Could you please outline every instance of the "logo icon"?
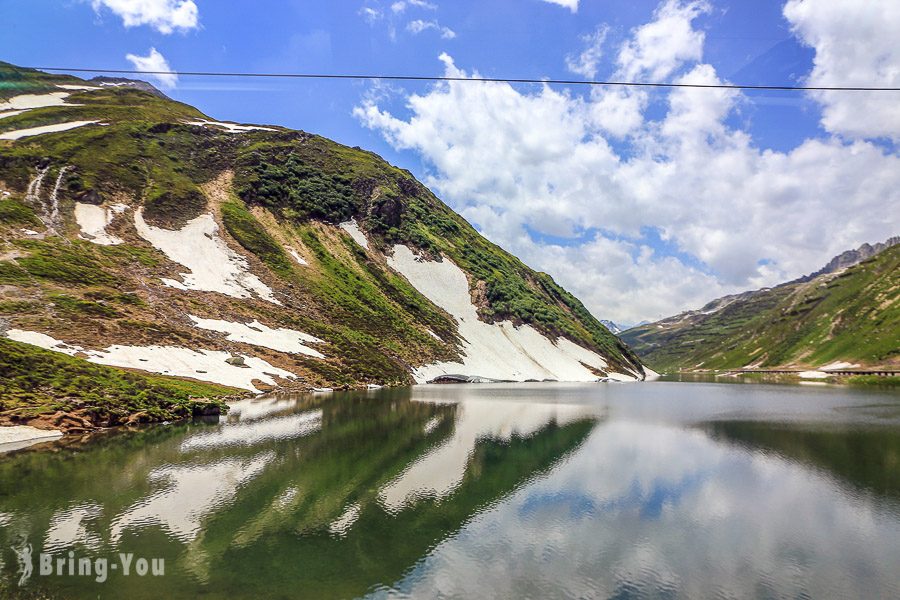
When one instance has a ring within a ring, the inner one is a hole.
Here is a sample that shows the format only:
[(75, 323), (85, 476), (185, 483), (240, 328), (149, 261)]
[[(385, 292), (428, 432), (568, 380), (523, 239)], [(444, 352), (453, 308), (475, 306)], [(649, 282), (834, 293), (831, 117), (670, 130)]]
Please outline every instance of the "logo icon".
[(20, 568), (21, 575), (18, 583), (19, 587), (23, 587), (27, 582), (31, 576), (33, 571), (33, 566), (32, 555), (33, 549), (30, 543), (29, 545), (26, 538), (21, 547), (17, 549), (14, 545), (10, 547), (16, 555)]

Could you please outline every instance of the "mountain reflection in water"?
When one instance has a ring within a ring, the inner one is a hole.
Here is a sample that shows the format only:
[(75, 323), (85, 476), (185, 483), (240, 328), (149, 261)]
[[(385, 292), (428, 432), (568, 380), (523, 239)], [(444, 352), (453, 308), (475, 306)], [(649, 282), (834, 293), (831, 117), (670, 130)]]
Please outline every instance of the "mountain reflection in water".
[(0, 597), (19, 595), (17, 563), (11, 548), (27, 541), (39, 551), (110, 557), (121, 551), (166, 559), (165, 577), (112, 576), (103, 585), (84, 577), (31, 576), (26, 593), (69, 598), (216, 598), (485, 597), (749, 597), (766, 596), (893, 597), (900, 595), (900, 511), (897, 498), (900, 425), (897, 394), (830, 388), (658, 383), (634, 385), (433, 386), (346, 394), (264, 398), (242, 401), (215, 424), (194, 423), (100, 436), (89, 443), (23, 451), (0, 459), (0, 546), (4, 549)]

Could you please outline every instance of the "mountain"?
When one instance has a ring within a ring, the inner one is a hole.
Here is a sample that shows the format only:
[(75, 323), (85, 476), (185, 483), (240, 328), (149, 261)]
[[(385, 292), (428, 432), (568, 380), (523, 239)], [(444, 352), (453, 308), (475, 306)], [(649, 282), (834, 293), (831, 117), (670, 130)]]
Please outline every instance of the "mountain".
[(874, 246), (864, 242), (858, 249), (846, 251), (835, 257), (823, 268), (806, 276), (797, 279), (796, 282), (806, 282), (823, 275), (837, 272), (849, 267), (857, 264), (880, 253), (888, 248), (900, 243), (900, 236), (894, 236), (882, 243), (876, 243)]
[(604, 325), (610, 332), (617, 335), (625, 330), (620, 326), (614, 322), (610, 320), (600, 320), (600, 323)]
[(794, 367), (818, 367), (836, 363), (850, 363), (867, 366), (899, 366), (900, 359), (900, 238), (891, 238), (887, 242), (873, 246), (865, 244), (857, 250), (843, 253), (814, 274), (778, 286), (718, 298), (697, 311), (688, 311), (672, 317), (628, 330), (620, 336), (653, 368), (662, 370)]
[(535, 271), (485, 238), (408, 173), (370, 152), (345, 146), (313, 134), (279, 127), (218, 122), (192, 107), (151, 92), (144, 83), (59, 77), (2, 64), (0, 68), (0, 321), (10, 343), (26, 343), (101, 365), (206, 381), (252, 391), (292, 385), (299, 388), (412, 384), (450, 373), (504, 380), (595, 380), (600, 377), (643, 379), (644, 371), (635, 355), (547, 274)]

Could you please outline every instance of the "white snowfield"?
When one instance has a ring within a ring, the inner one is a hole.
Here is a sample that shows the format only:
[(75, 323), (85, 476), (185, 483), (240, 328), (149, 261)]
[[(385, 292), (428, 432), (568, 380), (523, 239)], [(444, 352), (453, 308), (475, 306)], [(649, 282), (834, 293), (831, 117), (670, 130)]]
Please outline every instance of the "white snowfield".
[(212, 319), (206, 319), (195, 316), (189, 315), (196, 327), (227, 334), (227, 340), (260, 346), (287, 353), (302, 354), (319, 358), (324, 358), (323, 354), (305, 345), (307, 343), (322, 343), (323, 340), (299, 331), (283, 328), (272, 329), (256, 320), (248, 324)]
[(26, 110), (54, 106), (61, 106), (67, 103), (63, 100), (71, 94), (68, 92), (54, 92), (46, 94), (27, 94), (15, 96), (6, 101), (0, 102), (0, 111), (15, 110)]
[(486, 438), (504, 441), (510, 440), (512, 436), (529, 437), (551, 422), (562, 425), (590, 417), (596, 412), (592, 407), (583, 405), (541, 404), (506, 401), (471, 400), (458, 403), (453, 436), (424, 455), (378, 492), (379, 502), (390, 512), (395, 513), (414, 504), (424, 498), (443, 498), (452, 493), (461, 483), (477, 442)]
[(10, 339), (73, 356), (82, 352), (89, 362), (110, 366), (138, 369), (149, 372), (197, 379), (255, 392), (261, 391), (252, 383), (256, 380), (268, 385), (276, 385), (276, 377), (295, 378), (295, 374), (272, 365), (260, 358), (243, 355), (245, 367), (230, 365), (225, 361), (233, 355), (229, 352), (166, 346), (134, 346), (112, 345), (103, 350), (86, 350), (79, 346), (69, 345), (46, 334), (15, 329), (6, 332)]
[(222, 128), (231, 133), (240, 133), (257, 130), (262, 131), (278, 131), (275, 129), (261, 126), (247, 125), (225, 122), (202, 120), (185, 122), (189, 125), (216, 128)]
[(12, 131), (0, 133), (0, 140), (17, 140), (23, 138), (45, 134), (65, 131), (84, 126), (99, 123), (95, 119), (88, 121), (73, 121)]
[(106, 227), (112, 223), (117, 214), (122, 214), (129, 206), (122, 204), (116, 204), (106, 207), (77, 202), (75, 205), (74, 216), (81, 230), (80, 237), (100, 245), (115, 245), (122, 244), (124, 240), (106, 232)]
[[(419, 260), (408, 246), (396, 245), (388, 262), (391, 267), (403, 275), (421, 293), (456, 319), (463, 342), (463, 361), (435, 363), (415, 369), (413, 374), (417, 383), (424, 383), (442, 374), (456, 374), (517, 381), (553, 379), (560, 381), (596, 381), (599, 377), (581, 363), (606, 372), (608, 364), (603, 357), (564, 338), (560, 338), (554, 343), (528, 324), (517, 328), (509, 321), (491, 324), (480, 321), (470, 295), (468, 281), (464, 272), (446, 257), (442, 262)], [(634, 375), (608, 373), (611, 378), (632, 382), (638, 378)]]
[(347, 232), (355, 242), (365, 249), (369, 248), (368, 240), (359, 227), (355, 219), (350, 219), (352, 220), (340, 223), (340, 228)]
[(191, 273), (183, 273), (181, 282), (165, 278), (162, 283), (181, 290), (193, 290), (217, 292), (237, 298), (247, 298), (255, 295), (264, 300), (280, 305), (272, 290), (250, 271), (246, 259), (230, 249), (218, 234), (218, 226), (211, 214), (203, 214), (190, 221), (181, 230), (169, 230), (148, 225), (143, 218), (141, 209), (135, 210), (135, 225), (139, 235), (164, 253), (171, 260), (189, 269)]
[(58, 438), (62, 436), (62, 432), (57, 430), (44, 430), (29, 426), (23, 425), (18, 425), (14, 426), (0, 426), (0, 454), (23, 448), (33, 444)]

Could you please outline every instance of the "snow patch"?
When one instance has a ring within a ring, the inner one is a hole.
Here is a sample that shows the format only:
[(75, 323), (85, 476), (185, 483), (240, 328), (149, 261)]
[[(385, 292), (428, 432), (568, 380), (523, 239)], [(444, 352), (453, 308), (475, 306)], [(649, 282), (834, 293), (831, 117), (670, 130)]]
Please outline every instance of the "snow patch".
[(660, 377), (660, 374), (654, 371), (648, 367), (644, 366), (643, 369), (644, 371), (645, 381), (649, 381), (657, 379)]
[(252, 381), (257, 380), (268, 385), (277, 385), (275, 377), (296, 378), (295, 374), (273, 366), (263, 359), (242, 355), (244, 367), (235, 366), (225, 362), (233, 355), (229, 352), (166, 346), (134, 346), (112, 345), (103, 350), (86, 350), (81, 347), (67, 344), (42, 333), (12, 329), (7, 332), (9, 339), (30, 344), (69, 355), (83, 354), (89, 362), (110, 366), (136, 369), (154, 373), (191, 378), (255, 392), (259, 392)]
[(19, 110), (12, 110), (0, 112), (0, 119), (15, 116), (22, 113), (27, 112), (27, 109), (23, 109)]
[(61, 84), (57, 84), (56, 87), (67, 90), (80, 91), (88, 91), (100, 89), (99, 87), (95, 86), (81, 85)]
[(836, 361), (821, 367), (820, 368), (821, 371), (837, 370), (841, 370), (855, 368), (859, 367), (861, 365), (847, 362)]
[(48, 133), (60, 132), (69, 130), (87, 125), (98, 123), (95, 119), (88, 121), (73, 121), (12, 131), (0, 133), (0, 140), (17, 140), (22, 138), (40, 135)]
[(812, 371), (804, 371), (799, 373), (798, 376), (803, 379), (823, 379), (829, 377), (828, 373), (822, 371), (814, 370)]
[(241, 133), (254, 130), (267, 131), (278, 131), (275, 129), (261, 126), (243, 125), (234, 123), (203, 120), (196, 121), (190, 121), (185, 124), (196, 126), (219, 128), (223, 128), (230, 133)]
[(106, 232), (106, 227), (111, 224), (117, 214), (123, 213), (128, 207), (123, 204), (116, 204), (106, 207), (77, 202), (75, 206), (74, 216), (81, 230), (79, 237), (100, 245), (116, 245), (124, 243), (122, 239)]
[(195, 326), (204, 329), (228, 334), (227, 339), (232, 341), (246, 343), (288, 353), (303, 354), (319, 358), (324, 358), (323, 354), (305, 345), (304, 343), (323, 343), (323, 340), (302, 332), (284, 328), (273, 329), (255, 320), (247, 324), (213, 319), (206, 319), (195, 316), (189, 315)]
[(368, 240), (365, 235), (360, 229), (355, 219), (350, 219), (352, 220), (340, 223), (340, 228), (347, 232), (355, 242), (365, 249), (369, 248)]
[[(510, 320), (490, 325), (478, 320), (477, 309), (471, 301), (468, 281), (464, 272), (446, 257), (442, 262), (419, 260), (408, 246), (396, 245), (388, 262), (391, 267), (406, 277), (415, 288), (431, 301), (448, 312), (457, 320), (460, 335), (463, 339), (462, 362), (445, 362), (428, 365), (415, 369), (413, 374), (417, 383), (424, 383), (440, 375), (455, 374), (519, 381), (552, 379), (560, 381), (596, 381), (599, 377), (584, 365), (606, 372), (607, 362), (603, 357), (564, 338), (560, 338), (554, 343), (528, 324), (517, 328)], [(611, 373), (610, 377), (634, 382), (634, 377)]]
[(0, 111), (13, 110), (30, 110), (30, 109), (65, 105), (64, 99), (70, 95), (68, 92), (53, 92), (48, 94), (28, 94), (16, 96), (4, 102), (0, 102)]
[(287, 249), (289, 253), (295, 260), (299, 264), (306, 267), (309, 263), (301, 256), (299, 254), (295, 249), (288, 247)]
[(139, 235), (165, 254), (171, 260), (189, 269), (191, 273), (181, 273), (182, 282), (169, 279), (161, 279), (166, 285), (179, 289), (217, 292), (237, 298), (247, 298), (255, 295), (274, 304), (281, 304), (274, 296), (273, 291), (250, 271), (246, 260), (228, 247), (218, 234), (218, 227), (211, 213), (201, 215), (190, 221), (181, 230), (169, 230), (148, 225), (143, 218), (141, 208), (135, 212), (135, 225)]
[(40, 442), (58, 438), (62, 436), (62, 432), (57, 430), (45, 430), (23, 425), (17, 425), (15, 426), (0, 426), (0, 454), (19, 449)]

